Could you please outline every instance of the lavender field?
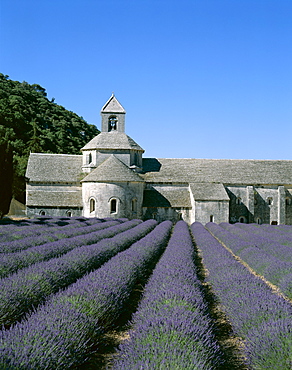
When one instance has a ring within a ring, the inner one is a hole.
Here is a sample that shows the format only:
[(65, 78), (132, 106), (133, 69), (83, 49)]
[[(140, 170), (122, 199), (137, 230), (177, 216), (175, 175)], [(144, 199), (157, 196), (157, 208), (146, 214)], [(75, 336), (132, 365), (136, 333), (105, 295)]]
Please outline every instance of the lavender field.
[(0, 369), (128, 369), (199, 369), (276, 369), (287, 370), (292, 368), (292, 226), (277, 226), (246, 224), (193, 224), (189, 227), (183, 220), (177, 223), (120, 219), (52, 218), (39, 217), (35, 219), (2, 223), (0, 229)]

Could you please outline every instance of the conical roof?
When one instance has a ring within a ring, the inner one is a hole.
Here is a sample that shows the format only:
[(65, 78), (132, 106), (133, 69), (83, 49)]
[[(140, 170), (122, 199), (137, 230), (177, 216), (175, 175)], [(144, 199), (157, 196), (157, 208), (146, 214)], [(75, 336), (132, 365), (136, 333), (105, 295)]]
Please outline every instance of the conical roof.
[(101, 113), (126, 113), (125, 109), (123, 107), (116, 98), (114, 94), (113, 93), (107, 102), (106, 102), (101, 111)]
[(134, 172), (122, 162), (118, 158), (112, 154), (94, 170), (83, 179), (82, 182), (142, 182), (144, 181), (138, 174)]
[(101, 149), (99, 150), (105, 149), (109, 150), (114, 149), (124, 149), (128, 150), (129, 149), (141, 151), (145, 152), (133, 139), (124, 133), (115, 131), (111, 131), (109, 132), (102, 132), (96, 136), (81, 149), (84, 150), (96, 150)]

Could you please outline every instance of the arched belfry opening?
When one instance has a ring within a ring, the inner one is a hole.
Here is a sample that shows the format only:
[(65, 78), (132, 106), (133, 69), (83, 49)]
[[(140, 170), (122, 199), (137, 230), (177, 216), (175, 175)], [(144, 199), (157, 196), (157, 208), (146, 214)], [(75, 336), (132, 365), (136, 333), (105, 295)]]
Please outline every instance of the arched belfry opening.
[(114, 115), (113, 115), (109, 117), (108, 122), (108, 132), (113, 131), (117, 131), (118, 129), (118, 118)]

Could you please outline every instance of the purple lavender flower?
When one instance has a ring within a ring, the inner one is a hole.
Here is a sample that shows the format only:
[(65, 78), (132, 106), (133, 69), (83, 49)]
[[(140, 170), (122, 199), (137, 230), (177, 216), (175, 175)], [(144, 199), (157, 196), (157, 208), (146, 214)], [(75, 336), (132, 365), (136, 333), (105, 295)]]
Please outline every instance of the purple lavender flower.
[[(244, 348), (248, 366), (258, 369), (289, 370), (291, 363), (291, 349), (292, 333), (291, 326), (292, 308), (291, 303), (272, 291), (270, 287), (258, 277), (252, 274), (239, 262), (199, 223), (194, 223), (191, 228), (195, 241), (202, 254), (204, 264), (208, 271), (208, 280), (212, 285), (214, 291), (233, 327), (235, 333), (244, 339)], [(206, 226), (213, 232), (217, 228)], [(228, 242), (227, 238), (224, 242)]]
[(67, 369), (71, 366), (83, 362), (92, 344), (97, 345), (102, 332), (111, 326), (128, 300), (135, 285), (141, 278), (145, 279), (150, 272), (149, 268), (159, 257), (167, 244), (172, 224), (168, 220), (157, 226), (154, 230), (135, 243), (131, 247), (112, 258), (100, 268), (83, 277), (63, 291), (51, 296), (45, 304), (21, 322), (17, 323), (8, 330), (0, 331), (0, 366), (8, 365), (13, 368), (36, 369)]
[(122, 344), (113, 364), (113, 369), (213, 369), (223, 362), (222, 354), (214, 335), (214, 327), (208, 312), (208, 307), (202, 294), (202, 284), (196, 274), (196, 267), (193, 262), (194, 254), (194, 248), (187, 224), (181, 220), (176, 225), (166, 250), (156, 266), (145, 288), (142, 300), (139, 305), (137, 312), (133, 316), (133, 328), (127, 341)]

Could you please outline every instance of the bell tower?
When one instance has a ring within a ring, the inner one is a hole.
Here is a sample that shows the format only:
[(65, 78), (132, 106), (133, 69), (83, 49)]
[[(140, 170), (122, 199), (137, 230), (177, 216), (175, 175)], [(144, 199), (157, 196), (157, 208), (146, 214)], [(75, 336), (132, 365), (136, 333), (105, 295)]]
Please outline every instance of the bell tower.
[(123, 133), (125, 132), (125, 116), (126, 112), (113, 93), (107, 102), (106, 102), (101, 111), (101, 119), (102, 117), (101, 126), (101, 132), (111, 132), (113, 131)]

